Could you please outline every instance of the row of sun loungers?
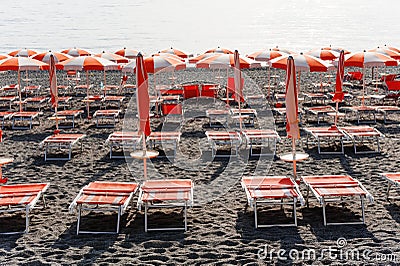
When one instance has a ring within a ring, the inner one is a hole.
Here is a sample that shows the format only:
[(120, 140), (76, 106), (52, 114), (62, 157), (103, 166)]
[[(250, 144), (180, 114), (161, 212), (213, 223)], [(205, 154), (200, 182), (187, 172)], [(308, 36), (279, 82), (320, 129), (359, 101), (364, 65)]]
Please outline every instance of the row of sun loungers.
[[(314, 175), (312, 176), (303, 176), (298, 182), (287, 176), (261, 176), (243, 177), (241, 181), (242, 188), (245, 192), (248, 205), (253, 208), (255, 228), (275, 226), (297, 226), (297, 215), (296, 210), (299, 205), (309, 207), (309, 198), (311, 193), (322, 208), (323, 225), (365, 224), (365, 202), (373, 203), (374, 199), (361, 182), (348, 175)], [(77, 212), (77, 234), (88, 233), (119, 233), (121, 217), (128, 209), (135, 195), (139, 191), (137, 206), (140, 210), (144, 207), (145, 231), (160, 230), (187, 230), (187, 209), (193, 206), (194, 185), (191, 179), (165, 179), (163, 180), (146, 180), (142, 184), (127, 182), (102, 182), (98, 181), (92, 182), (82, 188), (68, 208), (71, 213)], [(44, 199), (44, 194), (49, 187), (50, 183), (33, 183), (31, 184), (7, 185), (0, 186), (0, 204), (2, 212), (11, 212), (24, 211), (26, 216), (25, 230), (21, 232), (5, 232), (5, 234), (25, 233), (29, 231), (29, 214), (35, 207), (40, 198)], [(82, 211), (109, 212), (117, 212), (116, 230), (111, 232), (105, 231), (82, 230)], [(175, 227), (159, 227), (149, 226), (149, 211), (153, 208), (183, 208), (183, 226)], [(334, 222), (327, 221), (326, 205), (334, 203), (353, 202), (360, 201), (361, 219), (356, 221), (338, 221), (337, 216)], [(260, 224), (258, 209), (263, 205), (279, 205), (282, 209), (285, 204), (293, 207), (293, 223), (270, 223)], [(400, 187), (400, 173), (381, 173), (382, 178), (388, 181), (387, 198), (389, 197), (389, 191), (392, 186)], [(300, 190), (303, 182), (306, 190), (305, 200)]]

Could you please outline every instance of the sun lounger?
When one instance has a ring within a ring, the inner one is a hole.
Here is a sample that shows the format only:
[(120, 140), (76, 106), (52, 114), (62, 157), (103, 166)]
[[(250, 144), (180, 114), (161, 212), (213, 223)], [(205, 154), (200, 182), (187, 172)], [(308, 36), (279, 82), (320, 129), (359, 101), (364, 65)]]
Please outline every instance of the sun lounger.
[(325, 104), (325, 102), (328, 98), (325, 93), (305, 93), (303, 94), (304, 96), (305, 102), (307, 102), (309, 101), (312, 105), (314, 101), (315, 103), (316, 104), (320, 103), (321, 104)]
[[(12, 129), (31, 129), (33, 124), (33, 120), (37, 118), (38, 118), (41, 113), (42, 112), (33, 112), (23, 111), (21, 112), (14, 112), (11, 117), (12, 121)], [(28, 125), (26, 125), (26, 122), (28, 122)]]
[[(87, 95), (88, 85), (84, 84), (80, 84), (82, 85), (77, 85), (73, 87), (74, 92), (75, 90), (75, 95)], [(92, 85), (89, 85), (89, 91), (92, 87)]]
[[(368, 126), (349, 126), (347, 127), (339, 127), (339, 131), (340, 130), (346, 134), (352, 142), (354, 147), (354, 150), (355, 154), (359, 154), (372, 153), (380, 152), (380, 148), (379, 139), (385, 136), (379, 131), (375, 128)], [(357, 151), (357, 146), (360, 145), (364, 145), (365, 142), (374, 143), (376, 143), (377, 148), (373, 150), (363, 151)]]
[(6, 94), (9, 95), (13, 95), (17, 96), (18, 94), (19, 85), (17, 84), (12, 84), (4, 86), (0, 89), (0, 90)]
[(31, 85), (29, 86), (25, 86), (22, 90), (21, 92), (26, 94), (24, 95), (32, 95), (32, 94), (36, 96), (38, 96), (40, 93), (41, 85)]
[(388, 181), (388, 186), (387, 190), (386, 195), (387, 200), (389, 200), (389, 196), (390, 188), (393, 186), (400, 187), (400, 174), (399, 172), (396, 172), (392, 173), (383, 173), (379, 174), (387, 181)]
[(106, 109), (110, 106), (116, 106), (118, 110), (119, 109), (120, 109), (122, 105), (122, 103), (125, 98), (124, 96), (106, 95), (102, 100)]
[(383, 115), (384, 121), (384, 123), (387, 123), (387, 119), (390, 114), (396, 114), (400, 113), (400, 107), (396, 106), (377, 106), (375, 107), (377, 112)]
[[(75, 121), (77, 117), (81, 118), (83, 117), (81, 117), (84, 112), (83, 110), (60, 110), (62, 111), (57, 111), (57, 116), (60, 117), (65, 117), (65, 119), (60, 121), (60, 123), (59, 127), (62, 128), (74, 128), (75, 126)], [(55, 114), (52, 116), (55, 117)]]
[(229, 110), (220, 110), (208, 109), (210, 110), (206, 110), (206, 116), (208, 117), (209, 121), (209, 126), (212, 127), (216, 127), (227, 126), (230, 112)]
[(40, 97), (31, 97), (27, 98), (22, 102), (25, 104), (25, 108), (37, 109), (37, 110), (41, 111), (42, 108), (45, 107), (48, 101), (48, 98), (43, 96), (38, 96)]
[[(134, 183), (110, 182), (104, 182), (96, 181), (90, 183), (81, 189), (79, 193), (69, 207), (69, 210), (72, 214), (76, 209), (78, 213), (77, 230), (77, 235), (84, 233), (103, 234), (119, 234), (121, 216), (125, 213), (132, 199), (138, 188), (138, 184)], [(105, 212), (117, 212), (117, 222), (116, 231), (111, 232), (103, 231), (84, 231), (80, 230), (81, 222), (81, 211)]]
[[(307, 134), (307, 146), (308, 148), (309, 138), (310, 136), (314, 138), (317, 143), (318, 149), (318, 153), (321, 154), (344, 154), (344, 140), (346, 140), (347, 135), (345, 134), (340, 130), (336, 127), (309, 127), (307, 128), (303, 128), (304, 130)], [(321, 149), (321, 145), (322, 143), (328, 145), (332, 143), (335, 144), (337, 140), (338, 141), (340, 142), (340, 147), (341, 147), (340, 151), (333, 151), (335, 150), (327, 151), (322, 151)]]
[(176, 156), (177, 146), (180, 140), (181, 132), (169, 132), (165, 131), (157, 132), (159, 131), (154, 131), (148, 136), (146, 141), (149, 142), (151, 147), (155, 149), (157, 145), (160, 145), (164, 150), (165, 155), (167, 158), (167, 153), (166, 146), (168, 145), (172, 145), (173, 153), (173, 157), (175, 158)]
[(0, 96), (0, 106), (4, 107), (8, 107), (9, 112), (10, 111), (12, 110), (12, 106), (13, 102), (17, 100), (18, 98), (17, 96), (11, 95), (8, 95), (4, 96)]
[(371, 122), (376, 123), (376, 108), (372, 106), (369, 106), (363, 105), (361, 106), (349, 106), (341, 107), (341, 110), (345, 112), (346, 114), (351, 113), (355, 113), (356, 115), (357, 123), (359, 124), (362, 122), (367, 122), (365, 123)]
[[(243, 177), (241, 183), (242, 186), (246, 193), (248, 205), (254, 209), (255, 228), (277, 226), (297, 226), (296, 205), (298, 201), (303, 205), (303, 199), (297, 184), (290, 177), (280, 176), (255, 176), (253, 177)], [(282, 208), (284, 204), (293, 206), (293, 212), (294, 224), (258, 224), (258, 217), (257, 208), (259, 204), (272, 205), (280, 205)], [(291, 201), (289, 202), (284, 202), (285, 198)]]
[[(45, 138), (39, 145), (40, 147), (44, 147), (45, 151), (45, 161), (50, 160), (70, 160), (71, 158), (72, 153), (72, 149), (75, 144), (86, 136), (85, 134), (55, 134), (57, 135), (52, 135)], [(67, 151), (68, 155), (67, 157), (49, 157), (48, 154), (51, 151), (55, 151), (53, 150)], [(82, 149), (82, 142), (81, 144), (81, 151)]]
[(123, 85), (123, 90), (127, 91), (125, 92), (128, 93), (135, 93), (136, 89), (136, 85), (134, 84), (127, 84)]
[(71, 107), (71, 103), (70, 102), (72, 101), (73, 97), (71, 96), (59, 96), (58, 99), (58, 107), (63, 107), (65, 109), (67, 107)]
[(106, 141), (106, 143), (108, 143), (110, 147), (110, 159), (117, 158), (125, 158), (128, 156), (122, 155), (117, 155), (113, 154), (115, 148), (116, 149), (122, 149), (122, 153), (127, 148), (132, 148), (130, 149), (135, 150), (137, 145), (141, 140), (141, 135), (138, 134), (138, 132), (117, 131), (110, 134)]
[(25, 230), (16, 232), (1, 232), (0, 234), (8, 234), (29, 233), (29, 216), (30, 212), (34, 209), (36, 204), (41, 197), (45, 206), (44, 193), (49, 187), (49, 183), (31, 183), (29, 184), (24, 184), (6, 185), (0, 186), (0, 212), (10, 212), (25, 211)]
[[(307, 195), (306, 202), (308, 207), (309, 192), (311, 191), (323, 209), (323, 213), (324, 225), (360, 224), (365, 224), (364, 201), (367, 198), (372, 204), (373, 200), (372, 196), (359, 181), (348, 175), (322, 175), (320, 176), (303, 176), (302, 179), (307, 187)], [(359, 198), (361, 202), (362, 220), (355, 222), (342, 222), (328, 223), (326, 216), (326, 206), (328, 203), (343, 202), (349, 198)]]
[[(246, 108), (246, 109), (237, 109), (230, 109), (231, 114), (231, 118), (237, 120), (242, 119), (243, 124), (250, 127), (254, 127), (255, 123), (255, 120), (257, 116), (257, 112), (256, 109), (250, 109)], [(240, 113), (240, 117), (239, 115)]]
[[(145, 181), (140, 188), (140, 193), (138, 199), (138, 204), (139, 210), (143, 205), (145, 214), (145, 232), (157, 230), (183, 230), (187, 231), (187, 209), (193, 205), (193, 191), (194, 183), (189, 179), (169, 179), (167, 180), (149, 180)], [(151, 208), (183, 208), (184, 227), (173, 227), (153, 228), (149, 228), (148, 223), (148, 210)]]
[[(250, 156), (275, 155), (276, 151), (276, 145), (280, 138), (276, 130), (252, 129), (254, 130), (244, 130), (240, 133), (242, 133), (246, 140), (246, 145), (249, 146)], [(254, 148), (259, 148), (260, 152), (255, 154)]]
[(309, 115), (313, 115), (317, 117), (317, 124), (319, 124), (321, 120), (322, 117), (322, 119), (327, 116), (328, 116), (329, 113), (334, 113), (336, 110), (332, 106), (328, 105), (324, 106), (308, 107), (305, 107), (303, 108), (305, 112), (308, 121), (308, 119)]
[[(241, 143), (241, 138), (239, 133), (233, 131), (229, 132), (225, 131), (206, 131), (205, 133), (210, 144), (212, 148), (212, 157), (224, 157), (239, 156), (239, 147)], [(229, 148), (229, 153), (227, 154), (218, 154), (218, 148), (222, 148), (228, 146)], [(231, 149), (232, 151), (232, 147), (234, 147), (234, 152), (232, 155)]]
[(121, 111), (119, 109), (117, 110), (98, 110), (94, 113), (93, 117), (96, 118), (96, 127), (115, 127), (116, 123), (119, 119), (119, 116)]
[(246, 96), (246, 100), (247, 104), (251, 107), (261, 107), (265, 105), (266, 103), (266, 98), (264, 94), (259, 94), (257, 95), (248, 95)]
[(6, 111), (4, 112), (0, 112), (0, 119), (2, 123), (2, 127), (0, 128), (4, 129), (5, 123), (5, 121), (10, 119), (12, 117), (13, 113), (14, 112)]

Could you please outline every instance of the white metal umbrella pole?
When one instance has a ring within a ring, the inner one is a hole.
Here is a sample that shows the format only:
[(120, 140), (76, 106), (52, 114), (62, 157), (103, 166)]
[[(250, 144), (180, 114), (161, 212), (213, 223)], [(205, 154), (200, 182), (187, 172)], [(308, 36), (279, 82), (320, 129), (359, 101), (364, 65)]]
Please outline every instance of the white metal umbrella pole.
[(297, 179), (296, 162), (296, 145), (295, 140), (292, 136), (292, 149), (293, 165), (293, 177), (295, 181)]

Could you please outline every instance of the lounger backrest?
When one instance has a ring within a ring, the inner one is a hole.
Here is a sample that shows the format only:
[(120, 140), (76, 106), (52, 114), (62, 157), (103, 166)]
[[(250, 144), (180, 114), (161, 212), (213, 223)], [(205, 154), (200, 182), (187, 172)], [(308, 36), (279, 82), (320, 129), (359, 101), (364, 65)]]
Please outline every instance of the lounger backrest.
[(211, 97), (215, 98), (217, 93), (217, 92), (214, 88), (218, 86), (217, 84), (202, 84), (201, 87), (201, 96), (204, 97)]
[(169, 114), (176, 115), (182, 115), (183, 113), (182, 104), (180, 103), (164, 103), (161, 105), (162, 109), (162, 113), (165, 115), (171, 115)]
[(195, 98), (200, 96), (199, 89), (199, 85), (197, 84), (191, 84), (189, 85), (182, 85), (184, 93), (184, 99)]
[(385, 85), (388, 91), (400, 91), (400, 80), (394, 80), (392, 81), (385, 81), (384, 85)]

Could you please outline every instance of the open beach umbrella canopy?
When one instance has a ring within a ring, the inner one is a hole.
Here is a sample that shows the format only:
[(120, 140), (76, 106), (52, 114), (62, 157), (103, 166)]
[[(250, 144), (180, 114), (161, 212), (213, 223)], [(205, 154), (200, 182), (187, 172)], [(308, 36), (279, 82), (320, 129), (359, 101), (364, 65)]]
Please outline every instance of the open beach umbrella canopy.
[(317, 48), (310, 51), (305, 53), (305, 54), (309, 55), (328, 61), (332, 61), (339, 57), (339, 55), (340, 53), (334, 50), (326, 50), (318, 48)]
[(152, 56), (162, 56), (166, 57), (173, 58), (182, 62), (183, 62), (186, 60), (174, 54), (160, 52), (158, 53), (152, 54)]
[(278, 51), (288, 54), (295, 54), (295, 52), (285, 48), (281, 48), (277, 46), (276, 47), (271, 49), (274, 51)]
[(218, 54), (220, 53), (203, 53), (205, 54), (201, 54), (195, 57), (190, 57), (188, 60), (189, 63), (193, 64), (198, 62), (199, 61), (213, 56)]
[[(307, 72), (326, 72), (335, 68), (334, 67), (333, 65), (324, 61), (319, 58), (310, 55), (299, 53), (301, 54), (295, 54), (291, 55), (294, 61), (294, 63), (296, 67), (296, 71)], [(270, 61), (271, 68), (272, 67), (282, 69), (287, 69), (288, 57), (290, 57), (286, 55), (274, 59)]]
[[(162, 71), (170, 71), (181, 70), (186, 68), (186, 64), (180, 60), (177, 59), (173, 57), (166, 55), (162, 55), (158, 56), (153, 56), (145, 58), (144, 57), (144, 62), (147, 72), (153, 74)], [(134, 72), (136, 68), (136, 61), (131, 61), (131, 62), (124, 66), (122, 69), (123, 72)]]
[(376, 52), (370, 52), (365, 51), (361, 52), (352, 53), (345, 55), (345, 60), (344, 65), (347, 67), (351, 66), (356, 67), (364, 68), (365, 67), (374, 67), (393, 66), (397, 66), (398, 62), (394, 59), (390, 57), (380, 53)]
[[(221, 53), (219, 54), (215, 54), (215, 55), (199, 61), (196, 64), (196, 68), (225, 68), (234, 67), (234, 55), (232, 54), (225, 54)], [(246, 57), (243, 57), (239, 56), (240, 66), (241, 69), (248, 68), (254, 68), (261, 67), (261, 63)]]
[(187, 58), (193, 55), (190, 54), (190, 53), (183, 51), (182, 50), (171, 47), (172, 48), (165, 49), (160, 51), (160, 53), (166, 53), (175, 55), (181, 58)]
[(12, 57), (10, 55), (6, 54), (0, 54), (0, 60), (3, 60)]
[(21, 98), (22, 100), (21, 89), (21, 84), (20, 72), (22, 71), (35, 70), (41, 70), (48, 69), (49, 65), (43, 62), (27, 57), (12, 57), (0, 61), (0, 71), (5, 71), (9, 70), (14, 71), (18, 71), (18, 80), (19, 100), (20, 98), (19, 105), (19, 109), (21, 113), (22, 111), (22, 103)]
[(114, 53), (121, 56), (131, 59), (135, 59), (139, 53), (139, 51), (134, 49), (127, 48), (123, 47), (125, 48), (115, 51)]
[(322, 50), (331, 50), (336, 52), (339, 53), (343, 50), (345, 55), (350, 53), (351, 52), (347, 50), (340, 47), (332, 47), (331, 45), (327, 47), (323, 47)]
[(273, 59), (281, 56), (288, 55), (287, 53), (279, 51), (275, 51), (271, 49), (267, 49), (263, 50), (257, 51), (248, 55), (247, 56), (247, 57), (257, 61), (260, 61), (267, 62)]
[(50, 55), (53, 55), (54, 57), (55, 63), (61, 62), (71, 58), (72, 57), (66, 54), (57, 52), (53, 52), (49, 51), (50, 52), (46, 52), (33, 55), (31, 58), (44, 62), (48, 64), (50, 63)]
[(103, 51), (104, 52), (95, 55), (96, 57), (100, 57), (111, 61), (117, 63), (128, 63), (129, 61), (129, 59), (127, 58), (114, 53), (110, 53)]
[(60, 52), (66, 54), (67, 54), (73, 57), (86, 56), (88, 56), (92, 54), (92, 53), (86, 50), (79, 48), (73, 47), (75, 48), (66, 49)]
[(80, 57), (73, 57), (57, 64), (57, 67), (67, 71), (69, 70), (88, 71), (94, 70), (97, 71), (117, 70), (119, 69), (119, 65), (109, 60), (100, 57), (90, 56), (82, 56)]
[(394, 59), (399, 60), (400, 58), (400, 53), (385, 47), (378, 47), (367, 51), (370, 52), (374, 52), (381, 53)]
[(217, 48), (213, 48), (206, 51), (205, 53), (218, 53), (229, 54), (233, 54), (233, 52), (231, 50), (224, 48), (218, 46)]
[(384, 44), (386, 45), (383, 45), (383, 48), (392, 50), (396, 52), (400, 53), (400, 49), (389, 45)]
[(28, 49), (24, 48), (26, 49), (21, 49), (10, 52), (9, 55), (15, 57), (30, 57), (38, 53), (38, 52), (34, 50)]

